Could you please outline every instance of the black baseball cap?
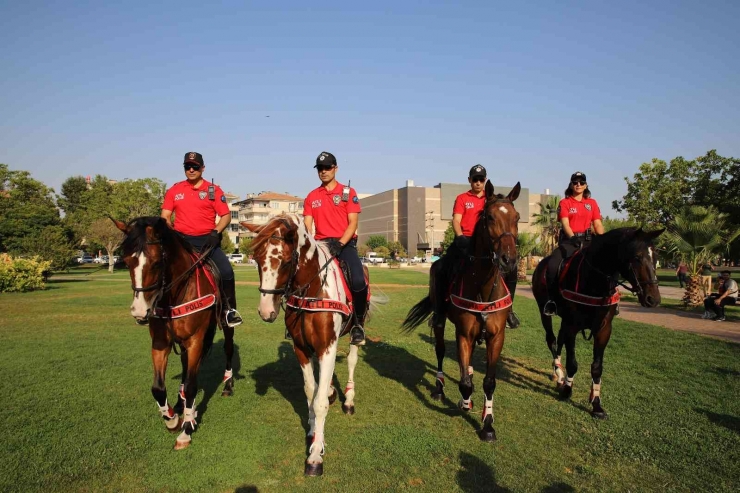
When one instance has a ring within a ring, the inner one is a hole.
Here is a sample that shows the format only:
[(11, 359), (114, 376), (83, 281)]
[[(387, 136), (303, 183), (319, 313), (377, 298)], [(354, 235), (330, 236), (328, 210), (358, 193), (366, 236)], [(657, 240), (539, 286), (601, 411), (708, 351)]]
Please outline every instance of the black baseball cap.
[(472, 167), (469, 172), (469, 178), (472, 178), (477, 176), (481, 176), (485, 178), (486, 178), (487, 174), (486, 170), (483, 166), (478, 164)]
[(204, 163), (203, 158), (201, 154), (196, 152), (189, 152), (185, 154), (184, 159), (184, 164), (190, 163), (197, 164), (204, 166)]
[(328, 152), (321, 152), (319, 156), (316, 159), (316, 163), (314, 169), (320, 165), (325, 166), (336, 166), (337, 162), (335, 156)]
[(582, 181), (587, 182), (587, 179), (585, 174), (579, 171), (578, 171), (574, 173), (573, 173), (570, 178), (571, 182), (574, 181), (578, 180)]

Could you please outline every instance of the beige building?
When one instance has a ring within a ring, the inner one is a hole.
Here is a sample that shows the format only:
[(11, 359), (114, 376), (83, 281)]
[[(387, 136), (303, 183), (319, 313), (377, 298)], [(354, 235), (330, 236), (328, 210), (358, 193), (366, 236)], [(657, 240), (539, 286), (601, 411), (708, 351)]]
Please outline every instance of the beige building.
[[(358, 243), (363, 244), (373, 235), (384, 235), (388, 241), (399, 241), (412, 256), (418, 250), (432, 250), (439, 247), (444, 238), (444, 234), (452, 219), (452, 211), (455, 198), (469, 189), (469, 184), (441, 183), (433, 187), (415, 186), (413, 180), (408, 180), (405, 187), (390, 190), (376, 194), (363, 196), (359, 199), (363, 210), (360, 215), (358, 231)], [(531, 194), (528, 188), (522, 188), (519, 196), (514, 204), (521, 217), (518, 229), (523, 232), (535, 230), (533, 215), (539, 211), (537, 203), (547, 198), (546, 194)], [(495, 192), (507, 195), (513, 187), (496, 187)]]
[(241, 222), (246, 222), (259, 225), (266, 224), (271, 218), (284, 212), (299, 213), (303, 213), (303, 198), (283, 193), (278, 193), (269, 191), (265, 191), (258, 194), (248, 194), (245, 200), (234, 202), (233, 205), (238, 212), (236, 220), (232, 219), (232, 225), (237, 224), (239, 238), (249, 238), (256, 235), (237, 223)]
[[(237, 205), (240, 197), (229, 192), (225, 192), (225, 196), (231, 213), (231, 222), (226, 230), (231, 241), (236, 245), (238, 244), (239, 225), (238, 224), (238, 213), (239, 209)], [(221, 219), (217, 216), (216, 223)]]

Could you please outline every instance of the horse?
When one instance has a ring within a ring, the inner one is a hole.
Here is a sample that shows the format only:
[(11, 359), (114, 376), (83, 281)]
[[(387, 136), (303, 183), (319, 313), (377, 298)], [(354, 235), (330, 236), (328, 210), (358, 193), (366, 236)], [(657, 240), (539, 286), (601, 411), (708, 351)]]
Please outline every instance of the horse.
[[(485, 186), (486, 201), (471, 239), (469, 250), (461, 265), (455, 266), (458, 273), (450, 287), (450, 303), (447, 318), (455, 324), (460, 376), (459, 389), (462, 397), (457, 406), (464, 412), (470, 412), (473, 408), (472, 394), (474, 390), (471, 360), (475, 343), (486, 342), (487, 368), (483, 382), (484, 404), (482, 415), (482, 428), (478, 434), (482, 441), (493, 442), (497, 439), (494, 428), (493, 395), (496, 385), (496, 365), (504, 344), (506, 320), (512, 305), (512, 299), (501, 276), (516, 268), (517, 256), (516, 243), (519, 215), (512, 203), (518, 198), (521, 188), (518, 182), (507, 196), (494, 194), (494, 188), (490, 181)], [(445, 300), (436, 300), (435, 274), (443, 266), (441, 258), (433, 264), (430, 273), (430, 294), (412, 307), (402, 325), (408, 332), (419, 325), (432, 313), (434, 305)], [(444, 325), (434, 328), (436, 354), (438, 363), (435, 389), (432, 393), (433, 398), (439, 400), (444, 398), (444, 384), (443, 361), (445, 352)]]
[[(263, 320), (271, 323), (275, 321), (284, 302), (286, 328), (293, 342), (294, 352), (302, 370), (309, 413), (308, 431), (306, 438), (309, 454), (305, 463), (304, 474), (308, 476), (323, 475), (324, 428), (329, 406), (338, 396), (332, 384), (339, 338), (348, 331), (352, 320), (351, 294), (337, 260), (330, 255), (327, 248), (315, 240), (312, 234), (306, 227), (300, 215), (291, 213), (276, 216), (263, 226), (242, 222), (243, 226), (258, 235), (252, 241), (253, 256), (258, 266), (260, 300), (257, 312)], [(349, 373), (342, 410), (349, 415), (355, 414), (354, 398), (355, 394), (354, 373), (358, 358), (358, 347), (350, 344), (347, 358)], [(319, 366), (319, 381), (315, 381), (312, 357), (315, 353)], [(369, 280), (367, 268), (363, 266), (365, 277)]]
[[(114, 225), (126, 235), (122, 243), (123, 259), (129, 270), (134, 295), (130, 310), (138, 325), (148, 325), (152, 343), (152, 357), (154, 369), (154, 378), (151, 390), (167, 429), (172, 432), (181, 431), (175, 442), (175, 450), (188, 448), (197, 425), (195, 403), (198, 387), (197, 375), (202, 361), (212, 345), (220, 312), (220, 298), (214, 276), (202, 266), (204, 258), (194, 253), (190, 245), (168, 226), (165, 220), (159, 217), (140, 217), (127, 224), (112, 218)], [(175, 344), (181, 349), (182, 378), (176, 406), (172, 408), (168, 403), (165, 379), (168, 357)], [(226, 366), (222, 396), (231, 396), (233, 392), (233, 372), (232, 368), (234, 328), (223, 325), (225, 340)]]
[[(572, 394), (573, 380), (578, 368), (575, 351), (576, 336), (580, 330), (584, 335), (587, 328), (594, 340), (591, 370), (592, 382), (589, 400), (592, 405), (592, 417), (605, 420), (608, 416), (602, 405), (601, 386), (604, 353), (612, 332), (612, 319), (617, 314), (620, 295), (616, 287), (620, 285), (636, 294), (641, 305), (650, 308), (656, 308), (661, 301), (655, 267), (656, 258), (653, 242), (664, 230), (648, 232), (635, 228), (619, 228), (595, 237), (589, 246), (580, 249), (562, 263), (560, 274), (554, 281), (558, 283), (557, 289), (549, 290), (558, 293), (557, 303), (561, 326), (556, 340), (553, 330), (552, 317), (544, 315), (543, 308), (549, 297), (548, 293), (546, 272), (550, 256), (543, 259), (534, 271), (532, 279), (532, 290), (539, 307), (542, 324), (546, 333), (546, 342), (553, 358), (553, 377), (561, 399), (569, 399)], [(561, 363), (561, 354), (563, 345), (566, 349), (566, 376)], [(629, 282), (631, 287), (620, 282), (620, 276)]]

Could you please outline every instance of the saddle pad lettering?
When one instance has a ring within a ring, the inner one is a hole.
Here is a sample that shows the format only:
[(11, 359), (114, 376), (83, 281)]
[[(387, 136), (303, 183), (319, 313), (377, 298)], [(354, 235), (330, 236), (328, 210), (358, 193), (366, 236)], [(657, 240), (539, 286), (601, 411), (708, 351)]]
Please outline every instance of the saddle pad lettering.
[(464, 310), (479, 313), (490, 313), (502, 310), (511, 306), (512, 306), (513, 302), (510, 294), (508, 292), (507, 295), (501, 299), (490, 302), (478, 302), (462, 298), (453, 294), (450, 296), (452, 304)]
[(302, 298), (292, 295), (286, 301), (287, 306), (298, 309), (315, 312), (337, 312), (347, 316), (352, 315), (352, 309), (346, 304), (336, 300), (317, 298)]
[(155, 316), (159, 318), (169, 318), (174, 319), (184, 317), (204, 310), (213, 306), (216, 300), (216, 296), (212, 294), (209, 294), (196, 299), (174, 307), (164, 308), (157, 308)]

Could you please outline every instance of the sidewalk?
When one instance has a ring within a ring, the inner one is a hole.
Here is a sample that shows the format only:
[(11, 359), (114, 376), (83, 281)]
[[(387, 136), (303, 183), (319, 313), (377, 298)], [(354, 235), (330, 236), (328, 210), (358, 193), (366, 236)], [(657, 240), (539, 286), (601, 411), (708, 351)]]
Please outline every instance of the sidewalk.
[[(669, 329), (694, 333), (732, 342), (740, 343), (740, 325), (736, 322), (716, 322), (699, 318), (699, 314), (682, 312), (678, 310), (659, 308), (651, 309), (643, 307), (636, 303), (622, 302), (620, 306), (620, 312), (618, 317), (631, 321), (661, 326)], [(680, 299), (683, 291), (679, 288), (660, 286), (661, 296), (674, 299)], [(517, 288), (517, 293), (529, 298), (534, 299), (531, 286), (519, 284)]]

